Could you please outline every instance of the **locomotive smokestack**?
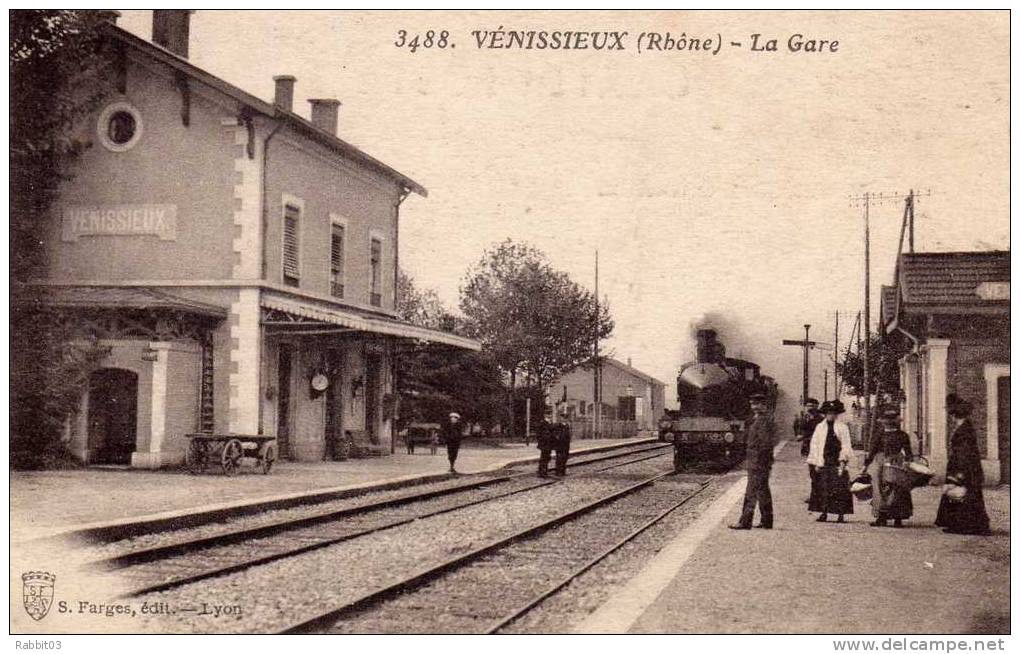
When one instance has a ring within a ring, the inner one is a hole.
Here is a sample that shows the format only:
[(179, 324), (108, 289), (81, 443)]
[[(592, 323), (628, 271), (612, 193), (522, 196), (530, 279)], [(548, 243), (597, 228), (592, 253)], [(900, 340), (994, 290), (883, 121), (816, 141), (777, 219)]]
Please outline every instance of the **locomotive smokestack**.
[(717, 334), (715, 330), (709, 329), (700, 329), (696, 331), (697, 345), (697, 361), (700, 363), (710, 363), (716, 360), (718, 345), (716, 341)]

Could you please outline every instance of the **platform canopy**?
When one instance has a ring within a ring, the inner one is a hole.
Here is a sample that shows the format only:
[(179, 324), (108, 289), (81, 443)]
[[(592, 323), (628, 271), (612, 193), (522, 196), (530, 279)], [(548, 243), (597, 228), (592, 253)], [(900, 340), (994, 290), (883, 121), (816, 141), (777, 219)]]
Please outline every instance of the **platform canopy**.
[(451, 333), (425, 328), (394, 318), (357, 309), (312, 302), (304, 299), (291, 298), (281, 295), (265, 293), (262, 298), (262, 324), (277, 333), (318, 335), (334, 333), (362, 332), (449, 346), (478, 352), (482, 347), (478, 341)]
[(148, 288), (136, 287), (62, 286), (39, 286), (28, 288), (12, 289), (12, 303), (34, 308), (97, 309), (164, 310), (188, 313), (220, 319), (226, 318), (228, 311), (224, 308)]

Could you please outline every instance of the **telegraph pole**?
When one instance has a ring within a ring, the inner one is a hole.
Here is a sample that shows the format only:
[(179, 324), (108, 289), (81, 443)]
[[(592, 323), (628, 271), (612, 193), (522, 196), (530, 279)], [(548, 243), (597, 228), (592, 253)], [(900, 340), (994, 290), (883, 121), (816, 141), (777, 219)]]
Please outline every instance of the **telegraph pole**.
[(837, 308), (835, 315), (834, 345), (833, 366), (833, 377), (834, 399), (839, 399), (839, 370), (838, 366), (839, 344), (839, 311)]
[(871, 406), (870, 395), (870, 229), (869, 208), (870, 202), (869, 193), (864, 193), (864, 304), (863, 315), (864, 337), (864, 365), (863, 376), (865, 411), (868, 423), (868, 427), (865, 433), (865, 443), (870, 445)]
[[(860, 197), (851, 196), (851, 204), (862, 201), (864, 213), (864, 274), (863, 349), (864, 368), (863, 373), (863, 389), (866, 417), (868, 426), (865, 432), (865, 444), (870, 442), (871, 427), (873, 423), (871, 413), (870, 329), (870, 206), (873, 200), (880, 204), (887, 201), (905, 200), (903, 227), (908, 227), (910, 252), (913, 252), (914, 240), (914, 206), (918, 197), (932, 195), (931, 189), (922, 194), (917, 194), (911, 189), (907, 195), (881, 193), (877, 194), (866, 192)], [(897, 272), (903, 237), (903, 230), (901, 226), (900, 248), (897, 252)]]
[(818, 344), (809, 340), (809, 334), (810, 324), (805, 324), (805, 336), (803, 340), (798, 340), (784, 339), (781, 344), (789, 346), (797, 346), (803, 348), (803, 384), (801, 402), (802, 406), (809, 396), (809, 350)]

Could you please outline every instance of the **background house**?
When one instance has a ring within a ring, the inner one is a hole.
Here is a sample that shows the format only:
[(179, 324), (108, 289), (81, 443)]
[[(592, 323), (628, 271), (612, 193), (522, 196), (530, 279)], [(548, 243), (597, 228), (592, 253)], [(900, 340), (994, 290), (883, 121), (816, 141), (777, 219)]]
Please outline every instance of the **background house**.
[[(664, 414), (664, 383), (629, 365), (612, 358), (604, 358), (602, 372), (602, 419), (633, 422), (638, 430), (654, 430), (660, 417)], [(591, 421), (594, 409), (595, 391), (591, 366), (581, 366), (567, 374), (549, 386), (548, 394), (551, 401), (559, 402), (565, 398), (572, 419), (580, 422)]]

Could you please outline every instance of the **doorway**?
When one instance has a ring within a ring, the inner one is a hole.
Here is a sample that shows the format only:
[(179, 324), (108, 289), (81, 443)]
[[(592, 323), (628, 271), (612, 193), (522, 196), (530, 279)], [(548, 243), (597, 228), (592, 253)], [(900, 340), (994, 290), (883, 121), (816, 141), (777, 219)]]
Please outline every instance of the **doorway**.
[(379, 444), (378, 424), (379, 420), (379, 398), (380, 372), (381, 368), (379, 355), (368, 355), (366, 362), (365, 387), (365, 423), (370, 443)]
[(998, 436), (998, 442), (1000, 466), (1000, 479), (1002, 484), (1010, 484), (1010, 376), (998, 377)]
[(325, 441), (325, 460), (341, 460), (348, 457), (342, 446), (343, 430), (343, 407), (342, 388), (343, 352), (337, 349), (329, 349), (327, 353), (327, 359), (326, 366), (329, 371), (330, 381), (326, 391), (326, 412), (324, 437)]
[(290, 459), (290, 454), (289, 442), (291, 418), (291, 382), (292, 360), (292, 347), (290, 343), (280, 343), (279, 347), (277, 375), (278, 400), (277, 415), (277, 440), (278, 456), (282, 459)]
[(132, 371), (112, 368), (105, 368), (93, 372), (89, 379), (88, 422), (88, 451), (87, 462), (91, 464), (130, 464), (132, 454), (135, 450), (137, 430), (138, 375)]

